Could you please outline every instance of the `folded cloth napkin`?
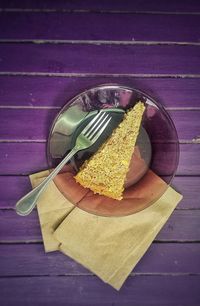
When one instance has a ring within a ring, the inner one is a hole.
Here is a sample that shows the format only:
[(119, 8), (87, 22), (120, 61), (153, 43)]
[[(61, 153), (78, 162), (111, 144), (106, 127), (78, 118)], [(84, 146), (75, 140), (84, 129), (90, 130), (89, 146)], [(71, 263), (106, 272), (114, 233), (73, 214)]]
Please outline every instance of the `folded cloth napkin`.
[[(101, 278), (104, 282), (108, 283), (118, 291), (132, 270), (146, 251), (183, 196), (178, 193), (172, 188), (168, 187), (164, 194), (153, 204), (145, 209), (131, 215), (120, 217), (107, 217), (99, 216), (88, 213), (76, 206), (92, 200), (91, 192), (77, 184), (73, 178), (73, 173), (69, 170), (68, 172), (57, 175), (55, 182), (51, 182), (41, 196), (37, 205), (45, 250), (47, 252), (58, 250), (69, 256), (87, 268)], [(143, 186), (136, 190), (128, 190), (124, 204), (128, 201), (136, 201), (142, 202), (146, 200), (143, 190)], [(147, 174), (151, 183), (152, 190), (156, 190), (156, 186), (163, 186), (166, 184), (150, 170)], [(49, 171), (43, 171), (43, 172), (31, 175), (30, 179), (33, 187), (39, 184), (49, 173)], [(63, 177), (66, 185), (64, 194), (61, 193), (57, 187), (59, 180), (63, 183)], [(102, 203), (102, 200), (98, 200), (98, 205)], [(148, 197), (152, 196), (150, 191)]]

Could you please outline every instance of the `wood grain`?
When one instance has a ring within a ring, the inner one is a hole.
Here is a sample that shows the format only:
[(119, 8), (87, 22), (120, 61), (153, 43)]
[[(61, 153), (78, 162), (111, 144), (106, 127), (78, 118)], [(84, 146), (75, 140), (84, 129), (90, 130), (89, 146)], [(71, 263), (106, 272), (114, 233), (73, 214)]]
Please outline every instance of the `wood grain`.
[(0, 209), (14, 208), (17, 201), (20, 198), (31, 190), (31, 186), (30, 181), (28, 176), (0, 176), (0, 195), (1, 193), (0, 202)]
[(193, 111), (175, 111), (169, 110), (168, 112), (172, 119), (174, 123), (178, 133), (179, 140), (181, 141), (182, 139), (187, 140), (197, 141), (198, 143), (198, 138), (200, 142), (200, 123), (199, 123), (199, 126), (197, 126), (199, 121), (200, 122), (200, 110), (198, 112), (197, 110)]
[(200, 209), (200, 195), (199, 191), (200, 181), (200, 177), (196, 176), (193, 177), (189, 176), (178, 176), (174, 178), (172, 182), (172, 186), (179, 192), (183, 195), (183, 199), (182, 200), (179, 204), (177, 208), (178, 209)]
[[(37, 211), (33, 211), (29, 216), (25, 217), (21, 217), (17, 215), (15, 211), (11, 210), (0, 210), (0, 241), (8, 241), (12, 242), (23, 241), (37, 241), (42, 239), (41, 234), (37, 213)], [(156, 241), (200, 241), (200, 210), (176, 210), (171, 216), (156, 238)], [(12, 225), (15, 224), (15, 226)]]
[(0, 131), (1, 129), (0, 139), (12, 139), (38, 140), (47, 140), (50, 129), (54, 119), (58, 113), (58, 110), (53, 109), (49, 110), (43, 109), (1, 109), (0, 116)]
[[(4, 139), (11, 140), (47, 140), (52, 123), (59, 111), (58, 109), (1, 109), (0, 114), (0, 140)], [(189, 140), (191, 141), (196, 139), (200, 141), (200, 108), (199, 111), (177, 111), (179, 110), (171, 111), (173, 110), (168, 111), (175, 124), (178, 134), (180, 140)]]
[[(150, 306), (149, 301), (151, 301), (151, 305), (166, 306), (170, 305), (193, 306), (198, 306), (200, 302), (199, 293), (199, 288), (200, 276), (189, 275), (177, 276), (153, 276), (141, 276), (129, 277), (122, 289), (118, 292), (94, 276), (85, 276), (79, 277), (73, 276), (69, 277), (65, 276), (59, 277), (38, 277), (0, 278), (0, 285), (1, 291), (0, 300), (1, 304), (7, 306), (19, 304), (22, 305), (32, 304), (33, 300), (35, 305), (44, 305), (44, 300), (47, 305), (55, 305), (58, 303), (66, 305), (104, 305), (108, 306), (117, 305), (130, 306), (134, 305), (141, 306)], [(15, 294), (13, 294), (13, 288), (15, 288)]]
[[(0, 202), (0, 209), (7, 209), (14, 208), (17, 201), (19, 199), (25, 194), (31, 190), (31, 185), (28, 176), (0, 176), (0, 195), (1, 193)], [(183, 199), (178, 205), (177, 209), (200, 209), (200, 195), (199, 191), (200, 181), (200, 177), (182, 176), (178, 176), (173, 179), (172, 186), (183, 195)]]
[(200, 8), (199, 1), (197, 0), (184, 1), (180, 0), (166, 2), (165, 0), (150, 0), (152, 1), (144, 0), (137, 0), (131, 1), (115, 0), (114, 2), (111, 0), (103, 0), (99, 1), (89, 0), (84, 0), (84, 3), (82, 0), (70, 1), (62, 0), (56, 1), (47, 0), (43, 1), (37, 0), (20, 0), (22, 1), (14, 0), (10, 1), (6, 0), (1, 0), (0, 7), (5, 8), (21, 8), (28, 9), (26, 8), (35, 9), (39, 8), (44, 9), (53, 9), (84, 10), (106, 10), (117, 11), (115, 10), (136, 11), (140, 12), (143, 11), (160, 11), (167, 12), (165, 11), (178, 12), (199, 12)]
[[(199, 50), (199, 46), (176, 46), (170, 45), (164, 46), (158, 45), (154, 46), (126, 45), (87, 45), (83, 44), (77, 45), (72, 44), (66, 45), (46, 44), (1, 44), (0, 53), (0, 70), (5, 72), (31, 72), (62, 73), (80, 73), (103, 74), (193, 74), (199, 74), (199, 67), (200, 63)], [(188, 66), (188, 54), (190, 63)]]
[[(133, 14), (124, 14), (120, 13), (112, 14), (106, 13), (102, 14), (92, 13), (70, 13), (56, 12), (52, 13), (12, 12), (1, 12), (0, 27), (1, 39), (22, 39), (36, 40), (40, 39), (59, 40), (85, 40), (96, 41), (100, 40), (105, 41), (127, 41), (131, 42), (140, 41), (155, 41), (192, 42), (199, 42), (199, 35), (200, 27), (198, 15), (188, 15), (185, 23), (185, 16), (183, 15)], [(169, 32), (169, 24), (173, 24), (174, 30)]]
[[(200, 108), (200, 59), (199, 54), (200, 4), (198, 0), (185, 1), (181, 0), (172, 1), (158, 0), (110, 1), (78, 0), (74, 1), (2, 0), (0, 6), (0, 195), (0, 305), (76, 305), (171, 306), (200, 306), (199, 288), (200, 278), (199, 254), (200, 250), (200, 197), (199, 193), (200, 179), (200, 126), (199, 122)], [(46, 141), (50, 125), (59, 109), (72, 97), (87, 88), (103, 83), (122, 83), (123, 84), (141, 89), (167, 107), (175, 123), (182, 143), (180, 147), (180, 161), (177, 174), (173, 182), (176, 189), (182, 193), (184, 197), (133, 272), (119, 292), (105, 284), (89, 271), (71, 259), (57, 252), (46, 254), (44, 252), (37, 211), (25, 218), (17, 216), (13, 208), (20, 197), (31, 189), (28, 174), (48, 168), (46, 157)]]
[(200, 156), (200, 145), (186, 144), (184, 145), (180, 145), (180, 158), (178, 167), (177, 172), (177, 174), (182, 175), (196, 175), (200, 174), (200, 162), (199, 164)]
[[(0, 244), (0, 266), (1, 276), (20, 276), (18, 275), (26, 276), (33, 275), (31, 276), (54, 275), (91, 275), (94, 274), (67, 256), (59, 252), (54, 252), (46, 254), (44, 252), (44, 248), (42, 244)], [(153, 243), (147, 252), (133, 270), (133, 274), (159, 274), (163, 273), (172, 274), (188, 273), (199, 274), (200, 270), (199, 258), (200, 246), (199, 244), (183, 243), (167, 243), (163, 244), (157, 243)]]
[(102, 84), (109, 83), (116, 83), (140, 89), (160, 102), (166, 107), (176, 107), (189, 108), (200, 107), (200, 79), (196, 78), (192, 79), (186, 78), (187, 79), (165, 78), (144, 78), (122, 77), (108, 77), (104, 76), (100, 77), (65, 77), (15, 76), (0, 76), (0, 82), (1, 86), (0, 91), (0, 106), (47, 107), (61, 107), (73, 97), (86, 89)]
[(4, 174), (28, 174), (40, 171), (48, 168), (46, 157), (46, 143), (0, 143), (0, 175)]
[[(0, 175), (25, 175), (37, 172), (48, 168), (46, 157), (46, 143), (22, 143), (0, 143)], [(177, 172), (178, 175), (200, 175), (200, 165), (199, 161), (200, 151), (200, 144), (180, 144), (180, 151), (181, 151), (178, 169)]]

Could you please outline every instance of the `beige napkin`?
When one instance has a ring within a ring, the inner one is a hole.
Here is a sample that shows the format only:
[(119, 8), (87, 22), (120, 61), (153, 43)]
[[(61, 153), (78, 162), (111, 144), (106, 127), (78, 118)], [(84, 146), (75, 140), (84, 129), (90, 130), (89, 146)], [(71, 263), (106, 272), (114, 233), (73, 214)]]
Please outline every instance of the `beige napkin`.
[[(119, 290), (129, 274), (144, 254), (179, 202), (183, 197), (169, 186), (167, 190), (154, 204), (139, 212), (125, 217), (102, 217), (90, 214), (76, 207), (61, 193), (53, 182), (51, 182), (39, 200), (37, 208), (38, 208), (40, 223), (46, 252), (58, 250), (69, 256), (81, 264), (100, 277), (104, 282), (108, 283), (116, 289)], [(31, 182), (33, 187), (39, 184), (42, 179), (48, 175), (49, 171), (44, 171), (30, 176)]]

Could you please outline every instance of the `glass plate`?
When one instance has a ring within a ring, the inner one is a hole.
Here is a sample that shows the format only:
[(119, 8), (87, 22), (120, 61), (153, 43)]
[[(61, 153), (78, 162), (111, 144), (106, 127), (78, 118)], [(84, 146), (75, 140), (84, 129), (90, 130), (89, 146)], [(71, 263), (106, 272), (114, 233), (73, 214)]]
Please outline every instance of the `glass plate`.
[[(53, 122), (48, 141), (47, 150), (47, 155), (49, 167), (55, 167), (69, 151), (73, 147), (76, 137), (84, 127), (96, 114), (100, 109), (104, 109), (112, 115), (113, 119), (103, 135), (96, 144), (87, 150), (82, 151), (77, 154), (63, 170), (61, 175), (57, 176), (54, 181), (59, 190), (75, 205), (84, 210), (91, 213), (104, 216), (123, 216), (135, 213), (146, 208), (155, 202), (166, 190), (175, 174), (177, 168), (179, 157), (179, 144), (176, 130), (172, 121), (164, 107), (144, 93), (139, 90), (116, 84), (105, 84), (87, 90), (79, 94), (68, 102), (63, 108)], [(136, 147), (131, 162), (129, 172), (126, 179), (124, 197), (121, 201), (113, 200), (106, 197), (95, 194), (91, 191), (87, 191), (74, 181), (73, 176), (78, 170), (82, 163), (92, 155), (111, 133), (111, 132), (121, 121), (126, 110), (133, 107), (138, 101), (142, 101), (146, 106), (139, 135), (137, 140)], [(84, 194), (83, 200), (79, 199)], [(73, 190), (76, 190), (73, 196)]]

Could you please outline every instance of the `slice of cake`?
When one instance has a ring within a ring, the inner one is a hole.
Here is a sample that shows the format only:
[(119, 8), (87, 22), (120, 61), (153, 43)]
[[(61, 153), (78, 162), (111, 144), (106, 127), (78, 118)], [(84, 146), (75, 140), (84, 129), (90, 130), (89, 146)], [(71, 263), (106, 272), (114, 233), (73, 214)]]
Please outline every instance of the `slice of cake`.
[(126, 177), (136, 141), (138, 136), (142, 118), (145, 108), (144, 104), (142, 102), (138, 102), (132, 109), (128, 111), (123, 120), (109, 138), (89, 160), (85, 161), (77, 175), (75, 177), (76, 181), (80, 183), (84, 187), (91, 189), (95, 193), (113, 198), (114, 199), (121, 200), (124, 189), (124, 184)]

